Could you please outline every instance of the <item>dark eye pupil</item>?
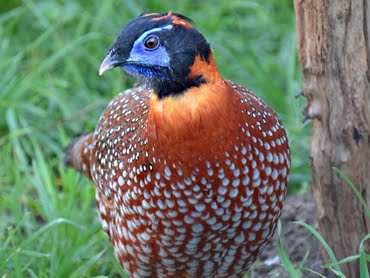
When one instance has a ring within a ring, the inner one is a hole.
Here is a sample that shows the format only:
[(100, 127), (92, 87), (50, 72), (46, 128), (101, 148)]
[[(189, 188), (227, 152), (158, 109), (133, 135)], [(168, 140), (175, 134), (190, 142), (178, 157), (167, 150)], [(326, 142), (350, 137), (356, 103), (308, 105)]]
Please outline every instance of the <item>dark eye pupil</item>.
[(148, 38), (145, 42), (145, 47), (149, 49), (154, 49), (158, 44), (158, 39), (155, 37), (152, 37)]

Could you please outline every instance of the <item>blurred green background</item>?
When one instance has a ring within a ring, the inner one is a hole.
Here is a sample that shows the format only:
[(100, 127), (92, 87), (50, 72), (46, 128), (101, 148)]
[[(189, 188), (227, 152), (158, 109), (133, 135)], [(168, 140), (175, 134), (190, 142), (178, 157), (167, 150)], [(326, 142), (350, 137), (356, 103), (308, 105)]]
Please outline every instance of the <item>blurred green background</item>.
[(308, 190), (310, 182), (309, 171), (309, 126), (301, 124), (301, 109), (305, 100), (293, 98), (301, 87), (299, 68), (297, 60), (293, 4), (291, 0), (233, 1), (173, 1), (170, 5), (159, 1), (98, 1), (14, 0), (0, 3), (0, 130), (0, 251), (0, 273), (5, 277), (88, 277), (101, 275), (114, 276), (124, 275), (113, 255), (112, 249), (99, 224), (94, 201), (94, 187), (84, 177), (63, 166), (63, 150), (76, 134), (93, 129), (106, 104), (119, 92), (132, 86), (133, 82), (119, 70), (111, 71), (103, 77), (98, 77), (98, 68), (108, 49), (125, 23), (144, 11), (157, 12), (178, 12), (192, 18), (212, 45), (219, 69), (224, 77), (235, 81), (252, 90), (277, 111), (287, 129), (292, 151), (292, 164), (289, 193), (294, 194)]

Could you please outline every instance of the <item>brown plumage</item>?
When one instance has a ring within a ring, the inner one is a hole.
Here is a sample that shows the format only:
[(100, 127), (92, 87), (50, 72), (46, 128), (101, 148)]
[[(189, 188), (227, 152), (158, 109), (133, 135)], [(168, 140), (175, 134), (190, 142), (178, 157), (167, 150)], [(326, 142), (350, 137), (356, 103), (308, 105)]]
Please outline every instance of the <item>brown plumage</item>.
[(285, 197), (290, 164), (290, 154), (286, 133), (276, 114), (261, 100), (248, 90), (221, 77), (208, 44), (187, 18), (171, 13), (141, 15), (128, 24), (110, 50), (101, 67), (101, 73), (114, 66), (119, 66), (132, 73), (143, 77), (137, 86), (120, 94), (112, 100), (101, 117), (95, 131), (81, 136), (67, 149), (67, 163), (85, 174), (96, 184), (96, 195), (99, 215), (103, 227), (114, 247), (115, 254), (126, 271), (133, 277), (241, 277), (250, 267), (273, 234), (282, 209), (282, 203)]

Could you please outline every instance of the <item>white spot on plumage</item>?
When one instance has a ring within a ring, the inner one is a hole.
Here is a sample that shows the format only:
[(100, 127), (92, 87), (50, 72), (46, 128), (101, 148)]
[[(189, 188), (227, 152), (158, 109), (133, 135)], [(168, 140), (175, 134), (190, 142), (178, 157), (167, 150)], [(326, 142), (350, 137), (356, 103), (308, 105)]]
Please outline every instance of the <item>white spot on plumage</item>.
[(177, 171), (178, 175), (181, 176), (183, 175), (183, 173), (182, 169), (178, 168)]
[(201, 212), (205, 210), (205, 205), (202, 203), (197, 204), (195, 205), (195, 209), (199, 212)]
[(242, 179), (242, 184), (245, 186), (249, 185), (250, 181), (249, 176), (245, 176), (243, 180)]
[(118, 183), (121, 187), (124, 183), (124, 180), (122, 176), (119, 176), (118, 181)]
[(278, 172), (275, 168), (272, 172), (271, 178), (274, 180), (276, 180), (278, 176)]
[(207, 219), (206, 222), (207, 224), (211, 226), (215, 224), (217, 221), (217, 220), (214, 216), (212, 217)]
[(281, 170), (281, 174), (283, 178), (284, 177), (285, 179), (287, 172), (286, 166), (285, 168), (284, 166)]
[(240, 179), (234, 179), (232, 182), (232, 186), (234, 187), (238, 187), (240, 183)]
[(227, 192), (227, 188), (223, 186), (220, 186), (218, 189), (218, 193), (222, 195), (225, 195)]
[(236, 188), (232, 188), (231, 190), (230, 188), (230, 193), (229, 194), (230, 198), (236, 198), (234, 197), (238, 196), (239, 190)]
[(237, 244), (241, 244), (244, 243), (245, 239), (244, 233), (243, 232), (239, 232), (241, 233), (236, 237), (234, 239)]
[(233, 171), (234, 177), (238, 178), (236, 177), (239, 177), (240, 173), (240, 170), (237, 168)]
[(165, 171), (165, 175), (168, 177), (172, 176), (171, 175), (171, 171), (167, 165), (164, 170)]
[(271, 152), (269, 152), (268, 151), (267, 156), (266, 158), (268, 162), (272, 162), (273, 160), (273, 156)]
[(271, 167), (267, 166), (266, 168), (265, 166), (265, 172), (267, 176), (270, 176), (272, 171)]
[(261, 183), (261, 179), (259, 177), (258, 179), (254, 179), (253, 182), (253, 187), (259, 187)]
[(192, 226), (192, 232), (195, 233), (200, 233), (204, 231), (204, 226), (202, 224), (198, 223), (193, 225)]
[(248, 235), (248, 240), (250, 241), (254, 241), (256, 238), (256, 234), (253, 232), (249, 232)]

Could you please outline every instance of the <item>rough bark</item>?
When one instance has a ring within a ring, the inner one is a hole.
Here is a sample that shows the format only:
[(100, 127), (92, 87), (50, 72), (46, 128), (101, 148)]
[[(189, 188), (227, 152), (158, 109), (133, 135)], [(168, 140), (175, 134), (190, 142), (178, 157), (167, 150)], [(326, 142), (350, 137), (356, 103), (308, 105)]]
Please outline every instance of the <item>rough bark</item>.
[[(359, 245), (364, 236), (370, 232), (370, 224), (359, 201), (349, 186), (332, 170), (333, 166), (338, 167), (353, 181), (369, 205), (370, 201), (370, 145), (369, 141), (370, 109), (370, 40), (370, 5), (367, 0), (294, 0), (296, 18), (298, 54), (301, 66), (304, 95), (308, 100), (305, 110), (308, 118), (312, 119), (311, 158), (312, 190), (315, 203), (318, 223), (318, 229), (330, 245), (338, 259), (357, 254)], [(359, 277), (358, 263), (351, 263), (341, 267), (347, 277)], [(322, 252), (325, 259), (329, 261), (327, 254)]]

